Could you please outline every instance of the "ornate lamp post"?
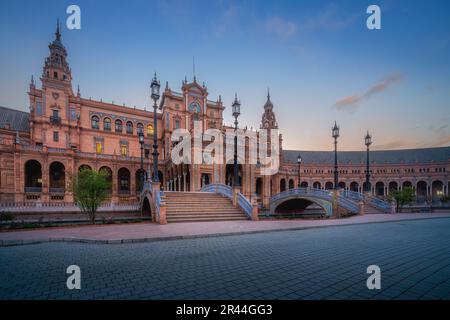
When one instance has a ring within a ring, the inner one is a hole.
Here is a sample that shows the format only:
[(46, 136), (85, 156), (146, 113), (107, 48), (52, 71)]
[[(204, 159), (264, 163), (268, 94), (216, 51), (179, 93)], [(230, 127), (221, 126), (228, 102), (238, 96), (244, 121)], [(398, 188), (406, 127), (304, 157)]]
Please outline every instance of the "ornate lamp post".
[(159, 152), (158, 154), (157, 133), (157, 109), (158, 107), (157, 102), (160, 96), (159, 93), (160, 87), (160, 83), (158, 79), (157, 81), (156, 72), (155, 74), (151, 84), (151, 97), (154, 103), (153, 107), (154, 111), (154, 118), (153, 145), (153, 181), (155, 182), (159, 182), (158, 171), (158, 158)]
[(372, 137), (367, 130), (367, 133), (365, 137), (365, 144), (367, 148), (366, 165), (366, 175), (365, 190), (368, 194), (369, 193), (371, 192), (370, 177), (370, 169), (369, 152), (369, 148), (372, 143)]
[(339, 212), (338, 199), (338, 192), (339, 194), (338, 185), (338, 172), (337, 151), (337, 139), (339, 136), (339, 128), (337, 125), (336, 120), (335, 123), (333, 127), (332, 128), (332, 136), (334, 139), (334, 180), (333, 201), (333, 215), (337, 218), (341, 217), (340, 216)]
[(144, 178), (143, 159), (143, 153), (144, 139), (144, 135), (142, 131), (138, 133), (139, 140), (141, 152), (140, 159), (140, 186), (139, 191), (142, 191), (143, 189), (144, 182)]
[(237, 154), (237, 140), (238, 117), (240, 114), (240, 105), (241, 105), (237, 98), (237, 94), (236, 93), (235, 98), (235, 99), (232, 105), (232, 114), (235, 119), (234, 125), (235, 125), (234, 149), (234, 181), (233, 186), (236, 187), (240, 186), (238, 178), (238, 166), (237, 159), (238, 161)]
[(332, 128), (332, 136), (334, 139), (334, 147), (335, 145), (334, 154), (334, 189), (337, 190), (338, 188), (338, 171), (337, 152), (337, 139), (339, 136), (339, 128), (335, 121), (335, 125)]
[(301, 186), (300, 177), (300, 171), (301, 167), (302, 159), (301, 155), (299, 154), (297, 158), (298, 170), (298, 188), (302, 187)]

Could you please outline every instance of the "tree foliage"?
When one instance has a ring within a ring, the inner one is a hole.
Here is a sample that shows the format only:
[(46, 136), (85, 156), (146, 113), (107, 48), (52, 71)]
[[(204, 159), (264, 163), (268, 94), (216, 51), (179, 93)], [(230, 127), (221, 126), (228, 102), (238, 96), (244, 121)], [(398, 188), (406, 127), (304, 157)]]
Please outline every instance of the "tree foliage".
[(401, 190), (394, 191), (389, 194), (389, 200), (391, 201), (395, 201), (396, 205), (396, 212), (401, 212), (402, 209), (404, 205), (409, 204), (414, 201), (415, 197), (415, 193), (413, 188), (409, 187), (406, 187)]
[(86, 169), (82, 169), (77, 175), (72, 178), (71, 187), (74, 197), (75, 202), (82, 212), (87, 214), (91, 223), (95, 225), (95, 216), (98, 209), (102, 202), (107, 198), (111, 185), (109, 181), (109, 173), (103, 170), (99, 172), (88, 168)]

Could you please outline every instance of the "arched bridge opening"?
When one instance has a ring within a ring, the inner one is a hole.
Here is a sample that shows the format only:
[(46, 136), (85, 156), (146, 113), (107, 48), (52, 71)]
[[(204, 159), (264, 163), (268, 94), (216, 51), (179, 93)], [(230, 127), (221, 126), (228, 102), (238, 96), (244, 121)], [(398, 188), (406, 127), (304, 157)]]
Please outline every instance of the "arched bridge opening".
[(282, 216), (293, 217), (322, 217), (326, 215), (326, 209), (311, 199), (301, 198), (292, 198), (279, 203), (278, 205), (274, 207), (274, 211), (273, 214), (278, 217), (284, 217)]

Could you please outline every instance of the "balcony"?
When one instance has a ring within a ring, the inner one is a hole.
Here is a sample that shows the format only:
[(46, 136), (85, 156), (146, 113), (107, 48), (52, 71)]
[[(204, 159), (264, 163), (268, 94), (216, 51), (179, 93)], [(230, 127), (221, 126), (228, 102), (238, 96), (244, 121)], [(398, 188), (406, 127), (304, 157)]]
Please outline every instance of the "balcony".
[(61, 117), (57, 116), (50, 116), (50, 122), (53, 124), (60, 125), (61, 123)]
[(25, 193), (41, 193), (42, 191), (42, 187), (25, 187)]
[(49, 193), (54, 194), (64, 194), (65, 192), (65, 188), (49, 188)]

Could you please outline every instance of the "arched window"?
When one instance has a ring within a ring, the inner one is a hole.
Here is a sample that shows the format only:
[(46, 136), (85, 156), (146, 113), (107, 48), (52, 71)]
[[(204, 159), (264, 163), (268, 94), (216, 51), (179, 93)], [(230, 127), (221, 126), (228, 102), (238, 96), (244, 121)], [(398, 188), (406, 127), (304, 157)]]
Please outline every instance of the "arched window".
[(103, 125), (104, 123), (104, 130), (107, 131), (111, 131), (111, 119), (109, 118), (104, 118), (103, 122), (104, 121)]
[(143, 135), (143, 129), (144, 127), (142, 123), (138, 123), (137, 126), (137, 133), (138, 135), (142, 133)]
[(115, 122), (115, 132), (122, 133), (122, 121), (119, 119), (118, 118)]
[(99, 125), (100, 121), (98, 116), (93, 116), (91, 119), (91, 125), (93, 129), (99, 129)]
[(133, 134), (133, 125), (131, 121), (128, 121), (126, 124), (126, 130), (127, 134)]
[(150, 124), (148, 125), (147, 126), (147, 136), (153, 136), (154, 130), (153, 126)]

